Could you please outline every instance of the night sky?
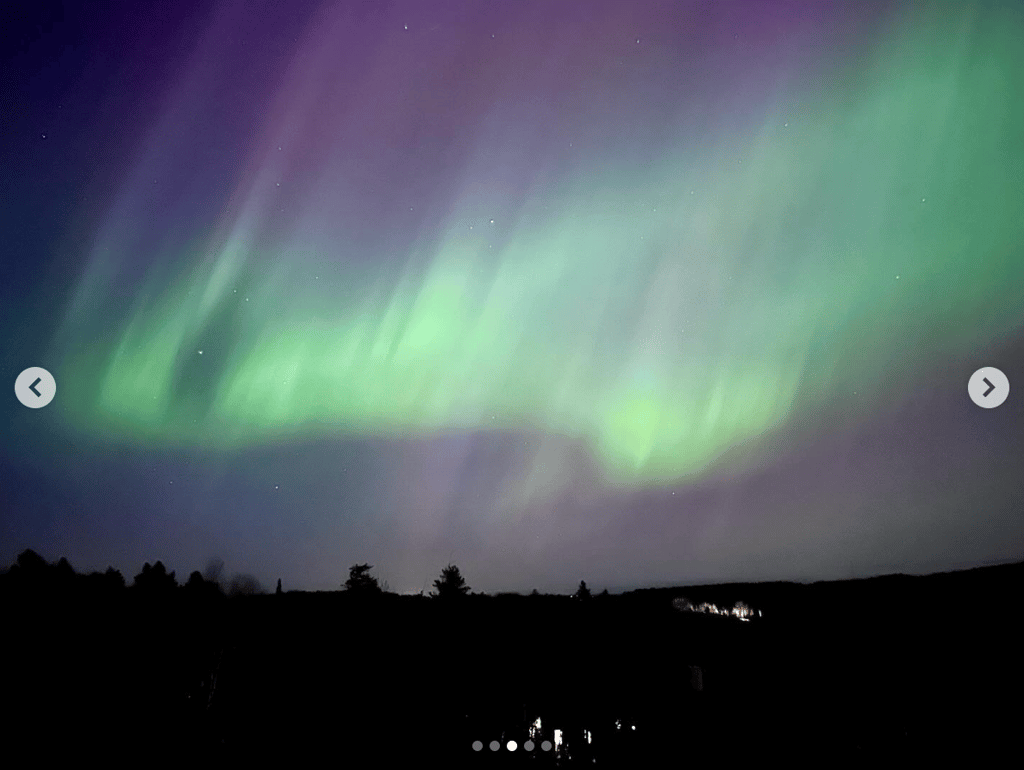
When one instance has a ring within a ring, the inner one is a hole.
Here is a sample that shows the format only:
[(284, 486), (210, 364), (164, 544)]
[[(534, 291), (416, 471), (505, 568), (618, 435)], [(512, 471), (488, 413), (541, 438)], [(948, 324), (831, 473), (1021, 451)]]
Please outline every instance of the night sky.
[[(1024, 531), (1024, 10), (1020, 3), (634, 2), (335, 2), (214, 2), (49, 4), (6, 12), (2, 83), (0, 369), (9, 384), (0, 415), (0, 562), (28, 547), (86, 570), (116, 566), (130, 577), (157, 558), (182, 577), (219, 556), (228, 569), (291, 588), (336, 589), (353, 562), (369, 562), (394, 591), (420, 591), (452, 560), (474, 590), (571, 591), (581, 578), (595, 589), (746, 580), (814, 580), (967, 567), (1022, 558)], [(54, 373), (58, 396), (43, 410), (22, 408), (11, 389), (18, 372), (35, 365)], [(1010, 399), (990, 411), (970, 403), (966, 381), (981, 366), (999, 367), (1011, 381)]]

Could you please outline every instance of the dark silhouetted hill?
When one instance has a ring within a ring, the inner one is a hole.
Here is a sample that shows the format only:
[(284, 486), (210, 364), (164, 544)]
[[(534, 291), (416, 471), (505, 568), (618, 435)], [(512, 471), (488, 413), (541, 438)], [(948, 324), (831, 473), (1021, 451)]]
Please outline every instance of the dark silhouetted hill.
[[(79, 576), (64, 559), (53, 564), (27, 551), (0, 578), (0, 596), (8, 623), (3, 637), (7, 703), (14, 704), (5, 739), (12, 750), (39, 747), (112, 762), (148, 757), (202, 764), (301, 763), (332, 755), (340, 761), (411, 767), (441, 761), (448, 767), (524, 764), (523, 742), (561, 739), (558, 766), (654, 767), (686, 760), (721, 763), (778, 759), (834, 764), (986, 764), (984, 755), (1011, 746), (1018, 716), (1006, 699), (1024, 684), (1016, 626), (1024, 563), (920, 577), (897, 575), (848, 582), (739, 584), (650, 589), (588, 597), (474, 593), (449, 569), (453, 587), (438, 597), (402, 596), (370, 588), (369, 569), (356, 570), (354, 583), (368, 590), (265, 593), (260, 589), (228, 591), (196, 571), (181, 586), (160, 562), (144, 566), (130, 587), (115, 569)], [(730, 608), (740, 602), (760, 615), (747, 620), (709, 612), (681, 611), (680, 606)], [(491, 740), (518, 742), (518, 753), (486, 749)], [(535, 751), (533, 763), (555, 767), (556, 753)], [(471, 750), (474, 739), (486, 744), (482, 754)]]

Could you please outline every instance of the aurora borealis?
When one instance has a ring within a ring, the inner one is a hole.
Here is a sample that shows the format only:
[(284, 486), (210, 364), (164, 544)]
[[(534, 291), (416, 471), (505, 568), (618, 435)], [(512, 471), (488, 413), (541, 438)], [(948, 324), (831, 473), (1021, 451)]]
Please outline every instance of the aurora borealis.
[[(48, 409), (26, 415), (11, 398), (4, 548), (60, 549), (76, 564), (133, 568), (149, 557), (186, 572), (215, 554), (266, 581), (329, 589), (352, 561), (382, 562), (393, 587), (415, 590), (452, 555), (478, 590), (705, 580), (819, 578), (969, 565), (1021, 555), (1019, 399), (985, 414), (966, 401), (966, 380), (978, 366), (998, 366), (1016, 383), (1024, 324), (1024, 13), (1018, 4), (646, 3), (199, 3), (134, 30), (132, 10), (113, 10), (102, 44), (82, 33), (73, 77), (32, 80), (33, 43), (19, 56), (23, 108), (10, 123), (22, 177), (62, 200), (55, 233), (35, 236), (50, 271), (11, 267), (3, 327), (20, 346), (5, 355), (5, 373), (39, 364), (55, 374), (61, 394)], [(14, 330), (38, 307), (47, 307), (47, 336)], [(35, 215), (10, 203), (8, 223)], [(60, 493), (34, 497), (42, 478)]]

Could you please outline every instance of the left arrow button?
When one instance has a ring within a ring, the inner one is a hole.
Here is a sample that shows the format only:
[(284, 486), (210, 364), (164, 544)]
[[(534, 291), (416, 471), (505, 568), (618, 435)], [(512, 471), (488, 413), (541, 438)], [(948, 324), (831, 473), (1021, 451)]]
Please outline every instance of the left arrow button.
[(56, 391), (56, 385), (53, 376), (46, 370), (39, 367), (31, 367), (21, 372), (16, 379), (14, 390), (17, 398), (24, 405), (30, 408), (40, 408), (49, 404), (54, 398)]

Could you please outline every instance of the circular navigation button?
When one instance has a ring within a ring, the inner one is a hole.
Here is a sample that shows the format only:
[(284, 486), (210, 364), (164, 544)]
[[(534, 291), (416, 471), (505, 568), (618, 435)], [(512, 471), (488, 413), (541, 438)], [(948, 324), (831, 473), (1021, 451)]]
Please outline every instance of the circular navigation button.
[(985, 367), (976, 371), (971, 377), (968, 384), (968, 393), (972, 401), (978, 406), (984, 408), (995, 408), (1002, 404), (1009, 395), (1009, 384), (1008, 379), (1002, 371), (993, 367)]
[(53, 376), (45, 369), (38, 367), (31, 367), (21, 372), (16, 379), (14, 390), (19, 401), (28, 408), (43, 408), (50, 403), (56, 394), (56, 385)]

